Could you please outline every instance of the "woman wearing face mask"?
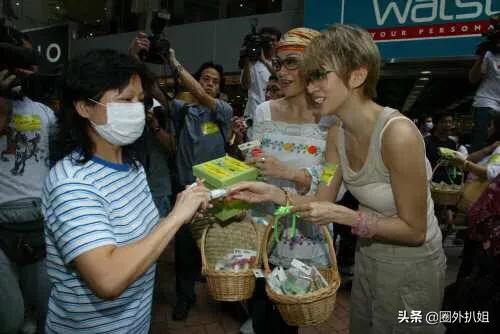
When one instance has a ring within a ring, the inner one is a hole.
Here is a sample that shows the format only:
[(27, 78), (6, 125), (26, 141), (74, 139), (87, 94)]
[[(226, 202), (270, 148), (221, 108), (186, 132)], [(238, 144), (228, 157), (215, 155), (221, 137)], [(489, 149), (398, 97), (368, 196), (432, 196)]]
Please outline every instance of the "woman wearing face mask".
[[(359, 28), (342, 25), (336, 25), (314, 40), (306, 49), (304, 56), (304, 73), (309, 82), (308, 89), (312, 99), (318, 104), (321, 115), (337, 115), (342, 125), (330, 128), (327, 143), (326, 161), (340, 165), (330, 186), (322, 185), (315, 196), (303, 197), (295, 195), (289, 196), (279, 188), (259, 182), (239, 184), (232, 189), (232, 197), (254, 203), (272, 201), (283, 206), (288, 196), (301, 218), (316, 224), (325, 224), (333, 221), (350, 227), (359, 237), (357, 246), (354, 281), (351, 294), (350, 333), (355, 334), (415, 333), (428, 334), (444, 332), (444, 326), (427, 322), (425, 315), (429, 312), (440, 312), (443, 293), (446, 261), (442, 247), (441, 234), (434, 212), (429, 183), (432, 171), (426, 158), (423, 138), (412, 121), (393, 109), (378, 105), (373, 100), (380, 71), (380, 54), (369, 33)], [(355, 211), (333, 203), (342, 182), (360, 203), (360, 211)], [(418, 323), (407, 321), (416, 309), (422, 313), (422, 321)]]
[(100, 50), (90, 52), (73, 60), (67, 70), (63, 92), (61, 123), (67, 155), (56, 164), (45, 181), (42, 202), (46, 224), (47, 260), (48, 273), (52, 284), (46, 327), (46, 333), (148, 333), (149, 329), (156, 261), (178, 229), (201, 210), (207, 207), (208, 192), (201, 184), (181, 193), (169, 216), (160, 220), (147, 183), (144, 169), (136, 159), (130, 146), (143, 132), (145, 122), (143, 80), (143, 67), (131, 57), (111, 50)]

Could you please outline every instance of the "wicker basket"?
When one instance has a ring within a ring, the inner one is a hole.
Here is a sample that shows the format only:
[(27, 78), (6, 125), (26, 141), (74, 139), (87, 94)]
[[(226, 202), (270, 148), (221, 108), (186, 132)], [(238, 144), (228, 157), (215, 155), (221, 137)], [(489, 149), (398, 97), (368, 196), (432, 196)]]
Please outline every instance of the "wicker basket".
[[(462, 177), (460, 187), (457, 189), (441, 189), (437, 187), (431, 182), (431, 192), (432, 198), (435, 204), (439, 205), (448, 206), (456, 206), (459, 202), (462, 196), (464, 189), (464, 173), (462, 170)], [(440, 161), (433, 170), (431, 179), (431, 181), (437, 169), (444, 164)]]
[[(270, 299), (276, 304), (279, 311), (286, 323), (292, 326), (305, 326), (316, 325), (324, 322), (329, 319), (334, 309), (337, 291), (340, 285), (340, 276), (338, 270), (335, 251), (333, 247), (333, 242), (329, 232), (325, 226), (321, 226), (321, 228), (328, 246), (331, 266), (326, 268), (317, 268), (328, 282), (329, 286), (310, 293), (299, 295), (285, 295), (277, 293), (266, 283), (266, 291)], [(270, 272), (267, 249), (271, 243), (266, 242), (262, 242), (262, 258), (265, 272)], [(270, 235), (273, 225), (269, 224), (266, 230), (266, 233), (263, 240), (269, 240)]]
[(260, 261), (260, 249), (259, 238), (256, 226), (251, 221), (243, 220), (244, 221), (233, 222), (223, 227), (219, 223), (214, 223), (208, 226), (204, 231), (201, 240), (202, 275), (206, 276), (209, 293), (216, 301), (240, 301), (248, 299), (252, 297), (255, 287), (255, 277), (251, 269), (238, 272), (224, 272), (215, 270), (215, 263), (236, 248), (256, 250), (257, 254), (255, 268), (257, 268)]

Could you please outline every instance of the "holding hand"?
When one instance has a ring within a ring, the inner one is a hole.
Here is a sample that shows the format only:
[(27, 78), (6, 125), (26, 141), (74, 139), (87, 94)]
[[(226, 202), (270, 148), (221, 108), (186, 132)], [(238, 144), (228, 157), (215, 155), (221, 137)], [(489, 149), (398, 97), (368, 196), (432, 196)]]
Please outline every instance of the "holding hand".
[(275, 186), (265, 183), (261, 182), (242, 182), (229, 189), (229, 194), (228, 198), (231, 199), (241, 200), (245, 202), (254, 204), (258, 203), (273, 202), (277, 204), (282, 204), (286, 202), (286, 196), (283, 191), (279, 188)]
[(6, 68), (5, 70), (0, 71), (0, 95), (5, 94), (3, 93), (8, 93), (11, 88), (12, 88), (11, 85), (17, 77), (13, 74), (9, 74), (9, 72)]
[(191, 222), (197, 213), (201, 213), (210, 207), (209, 202), (209, 190), (200, 182), (196, 186), (188, 188), (182, 192), (177, 195), (176, 203), (170, 214), (173, 217), (185, 223)]
[(134, 57), (139, 58), (139, 56), (140, 52), (144, 50), (144, 51), (148, 52), (150, 47), (150, 42), (146, 34), (142, 32), (139, 32), (129, 48), (129, 53)]
[(465, 164), (468, 158), (461, 153), (459, 152), (454, 152), (454, 154), (453, 158), (450, 159), (451, 164), (456, 167), (460, 168), (464, 168)]
[(232, 132), (236, 137), (236, 143), (243, 143), (245, 139), (247, 130), (247, 126), (243, 117), (239, 117), (235, 116), (231, 119), (231, 126)]
[(295, 206), (291, 211), (298, 213), (301, 218), (312, 223), (323, 225), (323, 224), (336, 223), (351, 226), (356, 222), (358, 216), (357, 212), (343, 206), (328, 202), (314, 202), (307, 204)]
[(261, 172), (263, 176), (273, 177), (277, 178), (288, 179), (292, 179), (292, 173), (288, 167), (283, 163), (279, 160), (270, 155), (262, 154), (254, 158), (250, 158), (247, 160), (250, 164), (254, 164)]

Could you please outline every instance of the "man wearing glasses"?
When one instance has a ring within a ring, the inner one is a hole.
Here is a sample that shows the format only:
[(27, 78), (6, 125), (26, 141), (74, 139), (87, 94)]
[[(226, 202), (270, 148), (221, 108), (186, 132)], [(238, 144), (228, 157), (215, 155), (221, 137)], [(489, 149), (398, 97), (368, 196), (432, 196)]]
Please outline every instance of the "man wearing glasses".
[(281, 89), (281, 87), (278, 79), (276, 75), (271, 75), (268, 82), (265, 93), (265, 100), (267, 101), (271, 100), (275, 100), (283, 97), (284, 95)]

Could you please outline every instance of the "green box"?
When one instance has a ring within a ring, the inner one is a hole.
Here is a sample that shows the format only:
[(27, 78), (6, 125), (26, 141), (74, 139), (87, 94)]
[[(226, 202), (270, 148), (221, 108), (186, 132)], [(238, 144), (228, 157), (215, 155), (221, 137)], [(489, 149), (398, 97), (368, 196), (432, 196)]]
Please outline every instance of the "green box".
[[(227, 188), (242, 181), (256, 181), (258, 174), (258, 170), (254, 167), (250, 166), (243, 162), (226, 155), (225, 157), (213, 160), (193, 166), (193, 175), (198, 178), (205, 180), (205, 185), (210, 189), (216, 189)], [(211, 211), (219, 220), (225, 221), (237, 215), (250, 208), (250, 205), (243, 202), (234, 200), (230, 201), (221, 200)]]

